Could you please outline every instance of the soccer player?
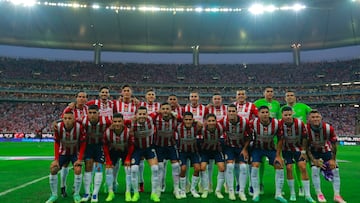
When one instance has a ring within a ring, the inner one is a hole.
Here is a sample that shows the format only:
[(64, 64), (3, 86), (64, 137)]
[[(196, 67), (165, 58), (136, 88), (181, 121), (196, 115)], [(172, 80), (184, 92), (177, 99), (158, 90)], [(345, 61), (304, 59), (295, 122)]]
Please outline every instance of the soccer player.
[(290, 188), (290, 201), (296, 201), (296, 196), (294, 184), (293, 167), (293, 163), (297, 164), (301, 172), (301, 177), (303, 184), (306, 202), (313, 203), (317, 202), (313, 200), (310, 193), (310, 183), (308, 174), (306, 168), (306, 163), (307, 157), (306, 153), (307, 145), (307, 135), (306, 128), (303, 122), (299, 119), (293, 117), (293, 111), (291, 107), (285, 106), (282, 110), (282, 120), (279, 122), (283, 129), (284, 136), (283, 151), (283, 155), (285, 162), (286, 166), (287, 178), (288, 185)]
[(151, 183), (152, 187), (150, 199), (155, 202), (160, 202), (159, 194), (160, 192), (159, 183), (158, 166), (158, 162), (155, 148), (153, 144), (155, 129), (152, 118), (148, 116), (147, 108), (141, 105), (137, 110), (135, 119), (132, 120), (131, 125), (130, 131), (133, 135), (135, 140), (135, 148), (132, 157), (131, 164), (132, 162), (131, 171), (131, 177), (134, 193), (132, 198), (132, 202), (136, 202), (140, 199), (140, 195), (138, 189), (138, 184), (139, 180), (138, 178), (139, 168), (139, 164), (142, 157), (144, 157), (148, 162), (150, 166), (152, 174), (151, 177)]
[[(215, 93), (212, 97), (212, 103), (207, 105), (208, 111), (208, 112), (216, 115), (216, 117), (217, 121), (219, 121), (226, 117), (227, 113), (227, 106), (223, 104), (222, 103), (222, 97), (219, 93)], [(208, 169), (209, 183), (209, 192), (212, 192), (213, 189), (212, 188), (213, 183), (212, 179), (213, 175), (213, 169), (215, 161), (214, 159), (210, 159), (209, 162), (208, 166), (207, 164)]]
[(97, 105), (99, 110), (100, 116), (105, 116), (111, 119), (113, 112), (114, 104), (112, 100), (110, 100), (110, 96), (109, 87), (105, 86), (104, 86), (100, 88), (99, 95), (99, 99), (91, 100), (86, 103), (87, 106), (93, 105)]
[[(98, 193), (102, 182), (103, 174), (103, 164), (105, 160), (103, 150), (103, 135), (106, 129), (111, 125), (111, 121), (108, 116), (100, 116), (99, 107), (96, 105), (92, 105), (88, 107), (88, 116), (84, 118), (82, 123), (86, 131), (87, 141), (87, 145), (85, 153), (85, 164), (84, 183), (84, 187), (85, 193), (82, 199), (82, 202), (88, 202), (91, 198), (91, 202), (98, 202)], [(95, 174), (94, 177), (94, 187), (92, 195), (90, 195), (90, 188), (92, 180), (92, 173), (93, 169)]]
[[(250, 128), (253, 133), (254, 139), (254, 143), (251, 155), (252, 159), (252, 165), (251, 176), (252, 186), (254, 190), (252, 200), (255, 202), (259, 202), (260, 200), (259, 168), (263, 157), (266, 156), (269, 160), (269, 164), (274, 166), (275, 172), (275, 182), (276, 188), (275, 199), (282, 203), (286, 203), (287, 201), (282, 195), (282, 190), (284, 179), (283, 161), (281, 157), (281, 154), (283, 142), (283, 135), (281, 127), (278, 122), (277, 118), (271, 118), (270, 115), (269, 108), (266, 106), (260, 106), (258, 109), (258, 118), (254, 119), (250, 124)], [(278, 139), (276, 147), (275, 145), (274, 138), (276, 135)]]
[[(272, 118), (279, 119), (281, 114), (280, 111), (280, 104), (277, 100), (273, 99), (274, 95), (274, 91), (272, 87), (268, 86), (266, 87), (265, 88), (263, 93), (264, 97), (264, 98), (256, 100), (254, 103), (257, 108), (258, 108), (261, 106), (267, 106), (269, 109), (270, 117)], [(263, 178), (265, 167), (264, 169), (264, 164), (261, 164), (260, 169), (260, 193), (263, 194), (264, 194), (264, 189)], [(262, 160), (263, 163), (266, 160)]]
[[(154, 114), (158, 111), (160, 110), (160, 104), (159, 102), (155, 102), (156, 98), (156, 95), (154, 90), (152, 89), (148, 89), (145, 96), (146, 102), (141, 102), (140, 101), (139, 106), (143, 106), (147, 108), (147, 111), (148, 115)], [(144, 192), (144, 179), (143, 175), (144, 171), (144, 160), (142, 159), (139, 164), (139, 190), (140, 192)], [(165, 181), (161, 180), (159, 181), (163, 182)], [(165, 191), (165, 188), (161, 188), (164, 189)], [(165, 182), (164, 185), (165, 187)]]
[[(311, 107), (303, 103), (297, 102), (296, 96), (294, 91), (292, 90), (287, 90), (285, 94), (285, 97), (286, 105), (285, 105), (281, 107), (281, 111), (282, 113), (282, 109), (286, 107), (287, 106), (291, 107), (293, 112), (293, 117), (299, 119), (305, 124), (307, 123), (307, 117), (311, 110)], [(303, 182), (301, 177), (302, 177), (301, 172), (298, 166), (299, 165), (295, 165), (296, 177), (297, 184), (299, 187), (299, 193), (298, 191), (299, 196), (304, 196), (304, 190), (302, 182)]]
[[(165, 172), (166, 160), (171, 160), (172, 172), (174, 190), (173, 193), (177, 199), (181, 199), (180, 195), (179, 186), (179, 177), (180, 169), (178, 153), (176, 145), (175, 135), (177, 128), (177, 118), (173, 115), (171, 111), (171, 107), (169, 103), (166, 102), (161, 104), (160, 111), (154, 115), (153, 119), (155, 126), (156, 132), (155, 136), (154, 143), (156, 147), (157, 156), (159, 164), (159, 179), (161, 180), (165, 179)], [(160, 188), (165, 188), (160, 180)]]
[(327, 123), (322, 121), (322, 117), (320, 113), (316, 110), (312, 110), (309, 115), (307, 126), (308, 136), (308, 144), (310, 148), (308, 151), (308, 155), (311, 162), (312, 176), (312, 180), (315, 190), (317, 194), (317, 198), (319, 202), (326, 202), (326, 199), (321, 190), (320, 175), (320, 170), (324, 174), (326, 179), (332, 182), (334, 193), (334, 202), (343, 203), (347, 202), (341, 197), (340, 192), (340, 179), (339, 170), (338, 166), (336, 162), (337, 148), (337, 137), (332, 126)]
[(171, 108), (172, 111), (175, 117), (179, 117), (178, 116), (182, 117), (184, 112), (184, 108), (178, 103), (178, 99), (176, 95), (174, 94), (170, 94), (168, 97), (167, 102), (170, 104)]
[[(121, 96), (118, 100), (114, 100), (114, 113), (120, 113), (122, 114), (124, 119), (124, 123), (129, 123), (135, 116), (136, 109), (137, 105), (137, 101), (135, 101), (132, 97), (132, 88), (128, 85), (126, 84), (122, 86), (121, 91)], [(120, 163), (121, 162), (117, 161), (113, 168), (114, 176), (114, 180), (113, 187), (114, 191), (117, 191), (118, 185), (118, 178)], [(106, 191), (107, 187), (105, 187), (105, 192)]]
[(49, 181), (52, 194), (46, 203), (52, 203), (56, 201), (58, 196), (57, 192), (58, 190), (58, 172), (64, 164), (72, 163), (74, 167), (74, 194), (73, 198), (75, 203), (79, 203), (81, 200), (79, 193), (81, 186), (82, 179), (81, 172), (82, 165), (84, 152), (86, 147), (86, 143), (84, 130), (81, 123), (75, 121), (73, 111), (69, 110), (65, 112), (64, 111), (62, 121), (57, 123), (54, 129), (54, 154), (55, 152), (54, 160), (51, 164), (50, 169)]
[(180, 177), (180, 198), (186, 198), (186, 172), (190, 170), (187, 169), (187, 160), (189, 159), (194, 169), (191, 184), (191, 190), (190, 188), (191, 193), (195, 198), (199, 198), (200, 196), (196, 190), (196, 187), (199, 181), (200, 162), (200, 158), (197, 140), (198, 138), (198, 134), (201, 133), (202, 126), (203, 124), (194, 120), (192, 112), (184, 112), (183, 119), (182, 123), (179, 124), (177, 128), (179, 155), (180, 162), (181, 166)]
[[(252, 103), (247, 101), (247, 97), (246, 90), (242, 89), (240, 89), (236, 91), (236, 101), (232, 104), (236, 105), (237, 111), (239, 116), (247, 119), (250, 121), (257, 117), (258, 115), (258, 110), (256, 106)], [(234, 172), (236, 179), (235, 179), (237, 184), (236, 187), (235, 193), (239, 193), (240, 187), (239, 183), (237, 181), (239, 180), (240, 176), (240, 169), (239, 167), (240, 165), (237, 160), (234, 161), (238, 162), (234, 165)], [(252, 194), (253, 190), (251, 184), (250, 176), (249, 177), (249, 193)], [(249, 166), (248, 168), (249, 174), (251, 173), (251, 164), (252, 163), (248, 162)]]
[(223, 127), (218, 123), (216, 119), (216, 115), (210, 113), (206, 115), (206, 121), (203, 129), (201, 135), (201, 148), (200, 152), (201, 160), (200, 170), (201, 178), (201, 183), (203, 188), (203, 192), (201, 196), (203, 198), (207, 198), (209, 190), (209, 185), (208, 181), (209, 179), (209, 175), (207, 170), (207, 166), (210, 159), (214, 159), (218, 167), (218, 171), (217, 184), (215, 192), (216, 197), (220, 199), (224, 198), (221, 192), (221, 187), (223, 186), (225, 179), (224, 171), (225, 171), (224, 157), (222, 149), (223, 145), (224, 134)]
[[(69, 111), (72, 111), (74, 115), (75, 120), (79, 122), (81, 122), (86, 115), (87, 117), (87, 106), (86, 104), (87, 100), (87, 96), (86, 92), (82, 91), (78, 91), (76, 95), (76, 100), (74, 104), (66, 107), (63, 112), (61, 118), (63, 118), (64, 114)], [(67, 163), (64, 163), (64, 164), (61, 169), (60, 174), (61, 195), (61, 196), (65, 197), (67, 196), (66, 187), (66, 182), (69, 171)]]
[[(227, 108), (227, 117), (221, 120), (220, 123), (224, 128), (226, 135), (225, 149), (224, 149), (226, 160), (226, 164), (225, 179), (228, 187), (229, 195), (229, 200), (236, 200), (234, 189), (234, 175), (233, 173), (235, 164), (241, 165), (238, 167), (240, 170), (239, 179), (235, 182), (239, 183), (239, 197), (241, 201), (247, 201), (245, 193), (245, 188), (247, 180), (247, 163), (249, 155), (247, 149), (250, 142), (251, 137), (249, 135), (249, 121), (245, 118), (238, 115), (237, 108), (234, 104), (230, 104)], [(239, 163), (235, 163), (236, 159)]]
[(130, 131), (124, 124), (124, 119), (123, 115), (119, 113), (115, 113), (113, 116), (112, 125), (105, 131), (104, 136), (104, 144), (103, 148), (106, 161), (106, 168), (105, 172), (106, 176), (106, 182), (108, 189), (108, 196), (105, 201), (109, 202), (113, 200), (115, 196), (114, 191), (114, 179), (118, 177), (116, 175), (113, 171), (114, 166), (118, 163), (120, 158), (121, 159), (125, 168), (125, 183), (126, 187), (125, 198), (126, 203), (131, 201), (131, 171), (130, 164), (131, 158), (134, 148), (134, 138), (130, 136)]

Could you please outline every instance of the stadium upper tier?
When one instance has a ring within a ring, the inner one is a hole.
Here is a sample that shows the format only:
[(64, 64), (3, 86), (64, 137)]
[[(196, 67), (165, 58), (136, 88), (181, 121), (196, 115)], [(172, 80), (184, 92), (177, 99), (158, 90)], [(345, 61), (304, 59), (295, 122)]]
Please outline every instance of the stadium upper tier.
[(289, 64), (257, 64), (214, 65), (194, 66), (190, 65), (138, 64), (116, 64), (108, 63), (98, 66), (88, 62), (72, 62), (0, 58), (0, 100), (15, 101), (62, 102), (68, 102), (73, 99), (73, 95), (79, 90), (84, 90), (90, 95), (89, 99), (97, 97), (100, 86), (109, 86), (111, 95), (116, 99), (119, 95), (119, 90), (124, 83), (133, 86), (135, 96), (142, 100), (146, 90), (150, 88), (155, 89), (159, 101), (165, 101), (168, 94), (177, 94), (181, 104), (187, 103), (189, 92), (195, 89), (199, 92), (203, 102), (207, 104), (214, 93), (222, 93), (225, 104), (234, 101), (236, 90), (241, 89), (247, 89), (249, 100), (253, 101), (263, 96), (262, 93), (265, 86), (270, 85), (275, 88), (275, 97), (283, 103), (283, 99), (286, 90), (291, 89), (295, 91), (300, 101), (313, 105), (324, 104), (357, 104), (360, 100), (360, 60), (317, 63), (309, 63), (296, 66)]

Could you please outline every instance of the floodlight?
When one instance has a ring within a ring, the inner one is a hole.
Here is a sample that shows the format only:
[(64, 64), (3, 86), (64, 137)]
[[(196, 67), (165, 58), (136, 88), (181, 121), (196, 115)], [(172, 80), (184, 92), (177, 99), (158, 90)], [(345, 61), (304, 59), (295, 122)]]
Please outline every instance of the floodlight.
[(248, 10), (250, 12), (255, 15), (262, 14), (264, 11), (264, 6), (260, 4), (255, 4), (251, 6)]
[(97, 4), (93, 4), (92, 7), (94, 9), (99, 9), (101, 7)]

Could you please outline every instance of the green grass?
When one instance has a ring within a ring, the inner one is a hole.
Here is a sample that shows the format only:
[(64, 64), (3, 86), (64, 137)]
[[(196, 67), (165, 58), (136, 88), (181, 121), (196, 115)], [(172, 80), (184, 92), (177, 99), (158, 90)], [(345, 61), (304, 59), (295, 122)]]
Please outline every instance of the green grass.
[[(1, 193), (5, 191), (42, 177), (46, 177), (49, 173), (49, 166), (52, 161), (32, 161), (26, 160), (8, 161), (0, 160), (0, 202), (3, 203), (11, 203), (15, 202), (22, 203), (32, 203), (45, 202), (49, 196), (50, 190), (47, 178), (22, 188), (3, 195)], [(341, 186), (341, 192), (343, 196), (348, 203), (356, 203), (360, 201), (360, 194), (358, 191), (360, 176), (360, 146), (350, 146), (346, 147), (339, 147), (338, 160), (346, 160), (350, 162), (340, 162)], [(8, 143), (0, 142), (0, 156), (53, 156), (53, 143)], [(168, 163), (167, 182), (166, 192), (161, 196), (161, 202), (177, 202), (182, 203), (189, 202), (193, 203), (202, 202), (230, 202), (225, 194), (225, 199), (219, 200), (211, 193), (207, 199), (196, 199), (190, 196), (186, 199), (176, 201), (172, 194), (172, 187), (171, 168)], [(265, 189), (265, 195), (261, 196), (261, 202), (277, 202), (273, 199), (274, 189), (274, 171), (271, 167), (267, 165), (265, 171), (264, 179)], [(145, 169), (145, 193), (141, 194), (141, 198), (139, 202), (143, 203), (152, 202), (149, 200), (150, 192), (150, 170), (148, 166)], [(120, 190), (113, 202), (124, 202), (124, 175), (123, 168), (121, 168), (119, 178)], [(332, 202), (333, 191), (330, 183), (322, 179), (322, 189), (329, 202)], [(73, 182), (73, 174), (71, 170), (69, 174), (67, 183), (68, 187), (68, 195), (71, 194), (71, 186)], [(72, 202), (72, 195), (66, 198), (59, 198), (58, 203), (62, 203)], [(101, 192), (99, 198), (99, 202), (105, 202), (106, 194)], [(286, 182), (284, 188), (286, 198), (288, 198), (289, 192)], [(298, 202), (304, 202), (304, 199), (298, 197)], [(248, 202), (252, 202), (250, 196), (248, 196)], [(216, 173), (214, 176), (214, 182), (216, 182)], [(313, 197), (315, 197), (313, 189), (312, 190)], [(240, 203), (240, 200), (235, 201)]]

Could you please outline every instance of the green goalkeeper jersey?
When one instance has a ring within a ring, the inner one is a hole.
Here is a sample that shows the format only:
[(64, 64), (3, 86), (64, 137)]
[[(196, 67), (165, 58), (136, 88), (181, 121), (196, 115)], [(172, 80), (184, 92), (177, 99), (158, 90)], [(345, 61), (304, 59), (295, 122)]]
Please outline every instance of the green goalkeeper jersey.
[(270, 117), (274, 118), (279, 119), (281, 115), (280, 114), (280, 104), (277, 100), (273, 100), (270, 102), (263, 98), (264, 99), (259, 99), (254, 102), (255, 105), (258, 109), (261, 106), (267, 106), (269, 109), (270, 113)]
[[(293, 105), (292, 108), (294, 113), (293, 116), (295, 118), (297, 118), (303, 121), (305, 125), (307, 122), (307, 117), (311, 110), (311, 107), (303, 103), (295, 103), (294, 107)], [(281, 112), (284, 107), (289, 105), (284, 105), (283, 107), (282, 105), (280, 112)], [(281, 115), (280, 113), (280, 117), (281, 119)]]

